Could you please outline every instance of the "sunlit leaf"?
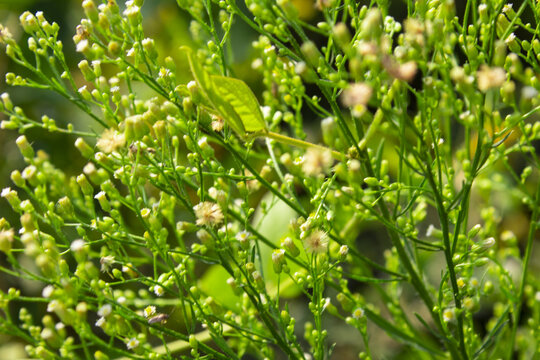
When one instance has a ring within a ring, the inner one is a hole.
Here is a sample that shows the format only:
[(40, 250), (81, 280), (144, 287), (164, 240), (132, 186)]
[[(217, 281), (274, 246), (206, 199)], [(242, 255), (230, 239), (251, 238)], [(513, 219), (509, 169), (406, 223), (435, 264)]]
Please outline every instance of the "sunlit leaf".
[(258, 102), (255, 96), (246, 83), (241, 80), (233, 78), (221, 76), (211, 76), (216, 92), (226, 100), (228, 104), (230, 104), (242, 122), (244, 129), (249, 132), (253, 132), (262, 130), (266, 128), (262, 113)]

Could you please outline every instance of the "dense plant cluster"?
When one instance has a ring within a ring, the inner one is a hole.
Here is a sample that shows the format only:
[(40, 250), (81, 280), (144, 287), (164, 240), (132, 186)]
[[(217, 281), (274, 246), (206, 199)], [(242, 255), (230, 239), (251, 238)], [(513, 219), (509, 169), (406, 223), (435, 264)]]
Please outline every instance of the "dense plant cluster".
[[(16, 142), (27, 166), (11, 173), (12, 185), (1, 190), (1, 201), (11, 206), (19, 221), (0, 220), (0, 269), (4, 275), (40, 283), (41, 294), (26, 293), (24, 286), (0, 290), (0, 332), (24, 342), (29, 357), (45, 359), (289, 358), (293, 359), (374, 358), (531, 359), (540, 352), (540, 267), (533, 255), (540, 222), (540, 163), (537, 150), (540, 139), (540, 1), (525, 0), (517, 8), (503, 1), (468, 1), (459, 12), (452, 0), (400, 1), (407, 16), (397, 20), (388, 1), (319, 0), (306, 8), (297, 1), (176, 0), (190, 20), (191, 43), (162, 54), (143, 29), (142, 1), (83, 0), (84, 16), (73, 38), (79, 56), (78, 69), (69, 69), (56, 23), (49, 23), (42, 12), (21, 14), (20, 23), (28, 37), (17, 42), (7, 27), (0, 27), (0, 40), (19, 73), (6, 73), (6, 84), (56, 92), (78, 108), (84, 121), (63, 124), (46, 115), (37, 120), (13, 103), (7, 93), (1, 94), (2, 129), (21, 133)], [(77, 150), (88, 163), (75, 175), (55, 166), (55, 160), (24, 136), (31, 129), (72, 136), (66, 151)], [(235, 58), (233, 30), (238, 25), (259, 33), (252, 45), (249, 71)], [(256, 77), (263, 91), (253, 91)], [(249, 84), (238, 78), (250, 72)], [(316, 14), (306, 21), (305, 10)]]

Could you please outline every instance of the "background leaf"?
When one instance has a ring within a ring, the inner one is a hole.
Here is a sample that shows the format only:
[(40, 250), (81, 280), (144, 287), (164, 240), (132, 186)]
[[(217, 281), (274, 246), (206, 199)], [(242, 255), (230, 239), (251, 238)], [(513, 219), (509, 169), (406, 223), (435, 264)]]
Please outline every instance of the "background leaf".
[(266, 129), (266, 125), (263, 118), (258, 101), (253, 93), (246, 83), (241, 80), (233, 78), (221, 76), (211, 76), (212, 81), (217, 93), (230, 104), (240, 119), (245, 130), (249, 132), (254, 132)]

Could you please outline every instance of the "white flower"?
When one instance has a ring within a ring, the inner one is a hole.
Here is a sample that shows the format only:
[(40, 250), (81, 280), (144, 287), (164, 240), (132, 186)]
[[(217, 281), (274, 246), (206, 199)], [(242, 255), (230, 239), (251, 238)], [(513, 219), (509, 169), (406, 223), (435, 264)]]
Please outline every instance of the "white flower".
[(159, 297), (163, 295), (164, 294), (164, 290), (163, 287), (162, 287), (158, 285), (155, 286), (154, 287), (154, 291), (155, 295)]
[(304, 156), (304, 160), (302, 164), (302, 169), (306, 176), (317, 176), (321, 174), (325, 174), (329, 172), (332, 165), (333, 161), (332, 155), (330, 150), (323, 150), (311, 148), (306, 151)]
[(103, 327), (105, 323), (105, 319), (104, 317), (100, 317), (95, 323), (95, 326), (99, 327)]
[(455, 309), (453, 308), (448, 308), (443, 311), (443, 320), (448, 323), (449, 322), (453, 322), (456, 318)]
[(84, 39), (78, 42), (76, 46), (76, 51), (78, 52), (82, 52), (89, 48), (89, 44), (88, 40)]
[(100, 258), (101, 270), (101, 272), (105, 272), (109, 271), (114, 263), (115, 259), (114, 256), (110, 255), (108, 255)]
[(70, 248), (72, 252), (78, 252), (82, 250), (85, 245), (86, 244), (84, 240), (80, 239), (79, 239), (72, 241)]
[(328, 248), (328, 241), (329, 243), (328, 237), (326, 233), (320, 230), (316, 230), (309, 235), (304, 241), (304, 245), (306, 250), (310, 253), (316, 254), (320, 254), (326, 252)]
[(135, 348), (139, 346), (139, 341), (135, 338), (131, 338), (126, 344), (127, 348), (130, 350)]
[(324, 311), (330, 304), (331, 306), (331, 301), (330, 297), (328, 297), (324, 299), (324, 303), (322, 307), (322, 311)]
[(354, 107), (358, 105), (366, 105), (370, 99), (372, 95), (372, 88), (368, 85), (364, 83), (352, 83), (348, 88), (344, 90), (341, 96), (341, 100), (344, 106), (349, 107)]
[(239, 232), (238, 232), (235, 237), (236, 240), (243, 244), (244, 243), (248, 241), (251, 235), (249, 231), (244, 230)]
[(54, 287), (51, 285), (47, 285), (47, 286), (43, 288), (42, 293), (42, 297), (45, 298), (49, 298), (52, 294), (54, 290)]
[(48, 304), (47, 308), (47, 312), (53, 312), (57, 309), (60, 308), (60, 302), (57, 300), (53, 300)]
[(353, 318), (358, 319), (363, 318), (365, 316), (365, 312), (364, 309), (360, 308), (356, 308), (352, 313)]
[(106, 317), (111, 314), (112, 310), (112, 306), (109, 304), (104, 304), (98, 311), (98, 315), (102, 317)]
[(101, 135), (96, 144), (99, 149), (103, 152), (107, 154), (115, 151), (120, 148), (122, 148), (125, 144), (125, 137), (123, 133), (120, 133), (113, 129), (106, 129)]
[(499, 67), (489, 67), (483, 64), (480, 69), (477, 73), (478, 88), (484, 92), (492, 88), (500, 87), (505, 82), (506, 78), (506, 73), (504, 69)]
[(193, 207), (197, 219), (196, 222), (197, 225), (202, 226), (206, 225), (208, 226), (212, 226), (220, 224), (223, 220), (223, 214), (219, 205), (208, 201), (200, 203)]
[(146, 306), (143, 311), (145, 319), (150, 317), (156, 313), (156, 307), (154, 306)]

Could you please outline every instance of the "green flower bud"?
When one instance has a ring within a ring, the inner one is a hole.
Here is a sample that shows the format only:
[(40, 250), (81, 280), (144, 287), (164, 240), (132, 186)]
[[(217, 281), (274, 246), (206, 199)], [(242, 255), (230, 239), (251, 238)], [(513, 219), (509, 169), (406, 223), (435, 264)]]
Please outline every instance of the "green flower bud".
[(379, 186), (379, 180), (377, 178), (371, 177), (368, 177), (364, 178), (364, 181), (368, 186), (373, 187), (375, 188)]
[(295, 257), (299, 255), (300, 253), (300, 251), (293, 241), (290, 237), (287, 237), (282, 241), (281, 246), (290, 253), (291, 256)]
[(378, 40), (382, 32), (382, 27), (383, 23), (381, 14), (379, 9), (375, 7), (368, 9), (365, 17), (362, 22), (361, 30), (359, 38), (366, 39)]
[(93, 157), (94, 153), (94, 151), (81, 137), (77, 138), (75, 142), (75, 146), (85, 158), (89, 158)]
[(26, 33), (31, 34), (38, 31), (39, 29), (39, 25), (37, 20), (35, 16), (28, 11), (25, 11), (19, 18), (21, 24), (23, 28)]
[(98, 351), (95, 352), (94, 355), (95, 360), (109, 360), (110, 358), (104, 353), (98, 350)]
[(301, 51), (306, 60), (306, 62), (315, 68), (318, 66), (319, 60), (321, 56), (317, 47), (312, 41), (306, 41), (308, 42), (304, 42), (301, 46)]
[(75, 214), (73, 206), (70, 200), (67, 196), (63, 196), (65, 197), (60, 198), (57, 203), (56, 206), (58, 211), (62, 217), (66, 219), (70, 219), (74, 218)]
[(277, 249), (272, 252), (272, 260), (274, 271), (278, 274), (282, 272), (284, 264), (285, 265), (286, 265), (285, 252), (285, 250), (281, 249)]
[(95, 72), (93, 70), (90, 66), (87, 60), (83, 60), (78, 63), (78, 66), (86, 81), (91, 82), (95, 80), (96, 76)]
[(20, 200), (16, 191), (8, 187), (3, 189), (0, 196), (5, 198), (11, 206), (12, 207), (14, 211), (19, 212), (21, 208), (21, 200)]
[(342, 245), (339, 250), (338, 255), (339, 262), (340, 261), (345, 261), (346, 258), (348, 254), (349, 250), (348, 246), (346, 245)]
[(93, 195), (93, 187), (90, 183), (87, 178), (84, 174), (80, 174), (82, 175), (77, 176), (76, 181), (84, 195), (89, 196)]
[(475, 237), (480, 231), (482, 228), (483, 227), (479, 224), (477, 224), (471, 228), (467, 235), (467, 237), (471, 239)]
[(342, 51), (346, 53), (349, 50), (349, 46), (351, 41), (351, 35), (345, 23), (340, 22), (335, 25), (332, 30), (333, 38), (334, 36), (335, 41)]
[(33, 148), (32, 148), (27, 139), (23, 134), (16, 139), (16, 143), (21, 153), (26, 160), (32, 160), (35, 155)]
[(99, 13), (94, 2), (91, 0), (84, 0), (82, 4), (83, 9), (88, 19), (92, 21), (92, 23), (97, 23), (99, 19)]
[(107, 198), (106, 194), (104, 191), (100, 191), (98, 194), (96, 194), (94, 198), (100, 203), (100, 205), (104, 211), (109, 212), (111, 209), (110, 203), (108, 199)]
[(14, 238), (14, 231), (13, 229), (10, 229), (6, 230), (0, 230), (0, 251), (6, 253), (6, 254), (11, 251), (12, 245)]
[(16, 186), (20, 187), (24, 187), (25, 185), (25, 181), (21, 174), (18, 170), (14, 170), (11, 174), (11, 179)]
[(214, 153), (214, 150), (210, 145), (206, 136), (204, 136), (200, 138), (198, 142), (198, 145), (202, 152), (206, 157), (213, 157)]
[(116, 41), (112, 40), (108, 43), (108, 47), (107, 48), (110, 55), (114, 57), (118, 57), (121, 54), (122, 50), (121, 45)]
[(9, 111), (9, 112), (13, 110), (13, 104), (8, 93), (4, 93), (0, 95), (1, 100), (2, 98), (3, 105), (5, 110)]

